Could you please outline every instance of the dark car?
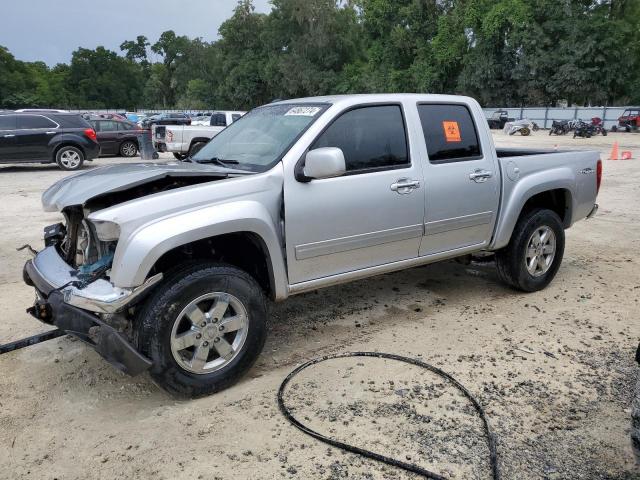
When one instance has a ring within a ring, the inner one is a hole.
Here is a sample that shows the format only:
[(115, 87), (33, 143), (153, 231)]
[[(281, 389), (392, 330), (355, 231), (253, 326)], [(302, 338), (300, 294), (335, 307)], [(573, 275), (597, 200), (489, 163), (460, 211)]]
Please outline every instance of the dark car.
[(96, 132), (88, 122), (78, 114), (66, 113), (2, 113), (0, 117), (0, 163), (51, 163), (56, 162), (62, 170), (76, 170), (80, 168), (85, 160), (92, 160), (99, 156), (100, 148), (97, 142)]
[(139, 150), (139, 146), (138, 141), (139, 135), (144, 134), (145, 130), (132, 122), (115, 119), (95, 118), (93, 117), (88, 120), (96, 132), (101, 151), (100, 155), (119, 155), (125, 157), (132, 157), (136, 156)]
[(146, 118), (140, 123), (142, 127), (146, 129), (150, 129), (154, 125), (191, 125), (191, 118), (184, 113), (159, 113)]

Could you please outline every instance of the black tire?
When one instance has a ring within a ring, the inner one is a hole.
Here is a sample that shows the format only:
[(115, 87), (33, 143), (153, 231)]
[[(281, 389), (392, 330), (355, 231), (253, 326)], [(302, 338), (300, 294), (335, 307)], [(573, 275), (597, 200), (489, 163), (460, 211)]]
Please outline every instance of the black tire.
[(119, 151), (121, 156), (129, 158), (136, 156), (138, 153), (138, 146), (136, 142), (128, 140), (121, 144)]
[(549, 134), (550, 137), (553, 133), (555, 133), (554, 129), (552, 129), (554, 128), (550, 129)]
[(174, 152), (173, 155), (176, 159), (181, 161), (187, 158), (187, 156), (189, 155), (185, 154)]
[(631, 434), (632, 442), (635, 452), (640, 460), (640, 376), (639, 376), (635, 386), (634, 395), (632, 401), (631, 424)]
[(194, 142), (190, 147), (188, 155), (189, 156), (191, 157), (201, 150), (206, 144), (205, 142)]
[(521, 135), (524, 136), (529, 136), (531, 134), (531, 130), (527, 127), (523, 127), (520, 131)]
[(607, 131), (604, 127), (602, 130), (602, 134), (603, 136), (607, 136)]
[[(83, 165), (85, 158), (83, 152), (79, 148), (67, 145), (62, 147), (56, 151), (55, 160), (59, 168), (63, 170), (70, 171), (79, 170)], [(73, 158), (78, 160), (70, 160)]]
[(611, 127), (611, 132), (615, 132), (613, 133), (617, 132), (618, 128), (618, 127), (614, 125), (614, 126)]
[[(508, 245), (496, 253), (496, 265), (499, 278), (506, 284), (515, 289), (526, 292), (532, 292), (544, 289), (554, 278), (561, 264), (564, 251), (565, 241), (564, 228), (558, 215), (553, 211), (546, 209), (534, 209), (522, 213), (515, 227)], [(547, 225), (555, 235), (555, 254), (547, 271), (539, 276), (534, 276), (526, 269), (526, 251), (529, 241), (535, 230)]]
[[(136, 319), (136, 340), (139, 350), (154, 362), (149, 372), (151, 377), (164, 389), (177, 396), (191, 398), (212, 394), (233, 385), (253, 364), (262, 350), (266, 337), (267, 307), (263, 291), (254, 279), (247, 273), (234, 267), (218, 264), (201, 264), (189, 266), (170, 274), (149, 298), (144, 303)], [(210, 292), (221, 292), (230, 294), (241, 302), (247, 313), (248, 323), (246, 339), (233, 358), (225, 365), (210, 373), (193, 373), (183, 368), (175, 359), (171, 350), (171, 337), (173, 326), (183, 309), (196, 298)]]

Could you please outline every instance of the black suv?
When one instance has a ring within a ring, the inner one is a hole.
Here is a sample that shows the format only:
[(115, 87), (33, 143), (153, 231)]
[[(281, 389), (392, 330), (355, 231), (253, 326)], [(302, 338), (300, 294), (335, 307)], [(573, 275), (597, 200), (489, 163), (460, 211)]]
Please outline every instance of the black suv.
[(0, 113), (0, 163), (51, 163), (56, 162), (62, 170), (76, 170), (80, 168), (85, 160), (92, 160), (99, 156), (100, 150), (95, 131), (89, 123), (78, 114), (66, 113), (8, 113)]

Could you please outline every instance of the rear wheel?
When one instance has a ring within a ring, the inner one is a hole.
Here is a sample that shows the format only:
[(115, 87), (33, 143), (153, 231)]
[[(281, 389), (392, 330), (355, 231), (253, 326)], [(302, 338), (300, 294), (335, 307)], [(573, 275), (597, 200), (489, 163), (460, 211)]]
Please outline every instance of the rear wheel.
[(499, 277), (505, 283), (515, 289), (527, 292), (533, 292), (545, 288), (554, 278), (561, 264), (565, 245), (564, 227), (558, 215), (553, 211), (546, 209), (536, 209), (522, 214), (515, 227), (509, 245), (496, 253), (496, 264)]
[(153, 361), (150, 375), (163, 388), (174, 394), (185, 397), (195, 397), (213, 393), (228, 387), (237, 382), (256, 360), (265, 342), (267, 313), (265, 297), (259, 285), (250, 275), (233, 267), (215, 264), (193, 266), (168, 277), (167, 281), (146, 302), (137, 321), (137, 336), (139, 350)]
[(84, 153), (79, 149), (72, 146), (62, 146), (56, 153), (55, 160), (60, 169), (71, 171), (80, 169), (84, 161)]
[(136, 143), (132, 141), (126, 141), (121, 144), (120, 148), (120, 152), (121, 156), (126, 157), (133, 157), (137, 155), (138, 151), (138, 147)]

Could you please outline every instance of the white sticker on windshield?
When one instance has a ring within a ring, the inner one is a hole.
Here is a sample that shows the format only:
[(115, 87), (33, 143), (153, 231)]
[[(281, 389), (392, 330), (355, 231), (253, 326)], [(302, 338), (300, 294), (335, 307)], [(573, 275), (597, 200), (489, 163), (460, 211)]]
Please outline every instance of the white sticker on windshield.
[(285, 113), (285, 116), (291, 115), (304, 116), (313, 116), (318, 113), (322, 109), (319, 107), (311, 106), (307, 107), (297, 106), (299, 107), (294, 107), (289, 110)]

